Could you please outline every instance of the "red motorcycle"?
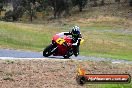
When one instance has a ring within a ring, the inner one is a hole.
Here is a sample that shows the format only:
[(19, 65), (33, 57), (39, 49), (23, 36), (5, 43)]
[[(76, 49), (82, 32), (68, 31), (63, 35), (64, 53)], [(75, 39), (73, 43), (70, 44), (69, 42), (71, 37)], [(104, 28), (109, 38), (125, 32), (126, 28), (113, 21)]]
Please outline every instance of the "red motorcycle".
[[(63, 35), (65, 36), (55, 35), (54, 34), (52, 41), (52, 43), (44, 49), (43, 54), (44, 57), (47, 57), (51, 55), (56, 56), (63, 56), (64, 58), (68, 58), (74, 54), (73, 52), (72, 43), (73, 45), (72, 38), (68, 36)], [(84, 41), (82, 38), (80, 44)]]

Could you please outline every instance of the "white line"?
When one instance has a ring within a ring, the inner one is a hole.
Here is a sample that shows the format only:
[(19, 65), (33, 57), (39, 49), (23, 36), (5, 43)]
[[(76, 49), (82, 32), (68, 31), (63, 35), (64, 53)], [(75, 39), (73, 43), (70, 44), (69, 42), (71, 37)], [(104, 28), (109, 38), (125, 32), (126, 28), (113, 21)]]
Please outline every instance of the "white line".
[(53, 58), (21, 58), (9, 57), (0, 57), (0, 60), (50, 60), (54, 61), (52, 60), (57, 61), (63, 61), (74, 60), (72, 59), (65, 59)]

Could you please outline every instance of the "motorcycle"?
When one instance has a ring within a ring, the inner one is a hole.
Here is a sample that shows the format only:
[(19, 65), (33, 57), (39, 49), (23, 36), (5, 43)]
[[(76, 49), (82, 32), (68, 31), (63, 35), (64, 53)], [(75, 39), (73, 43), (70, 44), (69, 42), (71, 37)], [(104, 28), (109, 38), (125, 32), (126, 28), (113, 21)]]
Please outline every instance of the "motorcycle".
[[(53, 55), (54, 56), (63, 56), (64, 58), (68, 58), (72, 56), (74, 54), (72, 44), (73, 44), (72, 39), (70, 36), (63, 35), (65, 36), (54, 35), (52, 39), (52, 43), (45, 48), (43, 52), (43, 56), (46, 57)], [(84, 41), (84, 39), (81, 38), (80, 43), (81, 45)]]

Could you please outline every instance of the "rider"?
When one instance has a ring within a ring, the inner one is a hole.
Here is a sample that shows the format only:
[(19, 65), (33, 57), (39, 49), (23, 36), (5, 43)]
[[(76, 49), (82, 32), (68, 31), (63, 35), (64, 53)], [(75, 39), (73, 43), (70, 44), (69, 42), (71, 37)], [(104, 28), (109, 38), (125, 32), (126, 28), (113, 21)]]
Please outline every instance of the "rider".
[(80, 28), (78, 26), (74, 26), (71, 31), (67, 32), (62, 32), (57, 35), (71, 35), (72, 36), (72, 40), (73, 44), (72, 43), (73, 48), (73, 52), (75, 56), (78, 56), (79, 54), (79, 47), (82, 36), (81, 37)]

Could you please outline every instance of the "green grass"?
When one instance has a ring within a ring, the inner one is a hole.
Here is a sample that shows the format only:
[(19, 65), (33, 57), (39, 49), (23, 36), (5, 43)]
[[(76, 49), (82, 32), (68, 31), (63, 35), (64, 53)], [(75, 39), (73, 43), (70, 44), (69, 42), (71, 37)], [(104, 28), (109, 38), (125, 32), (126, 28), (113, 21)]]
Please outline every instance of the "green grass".
[[(132, 83), (128, 84), (95, 84), (93, 85), (92, 83), (92, 88), (132, 88)], [(89, 86), (86, 87), (89, 88)]]
[(85, 39), (87, 43), (84, 44), (85, 47), (81, 47), (82, 51), (81, 54), (90, 56), (105, 57), (109, 58), (120, 59), (131, 60), (132, 56), (132, 35), (130, 34), (126, 34), (111, 32), (105, 32), (99, 31), (93, 30), (95, 31), (91, 30), (93, 31), (88, 31), (88, 33), (84, 32), (87, 33), (83, 35), (87, 35), (87, 38)]
[[(48, 24), (44, 25), (38, 24), (32, 24), (16, 23), (12, 23), (0, 22), (0, 47), (7, 48), (19, 49), (23, 49), (37, 51), (42, 51), (44, 47), (45, 47), (49, 44), (50, 44), (52, 36), (57, 33), (64, 31), (69, 31), (70, 28), (74, 25), (79, 25), (81, 28), (82, 36), (83, 36), (85, 40), (84, 44), (80, 47), (80, 54), (83, 55), (92, 56), (109, 58), (120, 59), (131, 60), (132, 56), (132, 35), (129, 32), (130, 32), (132, 32), (131, 26), (131, 21), (129, 20), (124, 20), (120, 18), (110, 17), (100, 17), (96, 19), (89, 18), (91, 19), (85, 19), (85, 22), (83, 21), (84, 19), (83, 18), (72, 20), (68, 20), (68, 23), (67, 21), (63, 19), (61, 19), (65, 21), (61, 21), (52, 22)], [(127, 26), (123, 23), (127, 22)], [(126, 31), (130, 31), (128, 32), (126, 34), (125, 32)], [(120, 22), (121, 20), (121, 24)]]
[(42, 47), (46, 46), (47, 43), (50, 43), (50, 38), (51, 34), (49, 33), (41, 32), (40, 30), (40, 32), (35, 30), (34, 31), (32, 27), (31, 30), (29, 27), (25, 28), (21, 27), (19, 27), (16, 25), (10, 25), (10, 23), (8, 24), (7, 25), (1, 22), (3, 24), (0, 24), (0, 45), (5, 46), (7, 46), (18, 49), (20, 48), (21, 49), (25, 49), (38, 50), (42, 49)]
[[(129, 84), (125, 83), (127, 84), (118, 84), (114, 83), (116, 84), (87, 84), (87, 88), (132, 88), (132, 83), (127, 83)], [(89, 85), (90, 85), (90, 86), (89, 87)]]

